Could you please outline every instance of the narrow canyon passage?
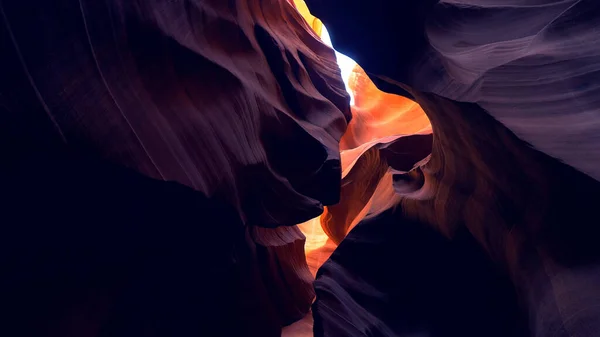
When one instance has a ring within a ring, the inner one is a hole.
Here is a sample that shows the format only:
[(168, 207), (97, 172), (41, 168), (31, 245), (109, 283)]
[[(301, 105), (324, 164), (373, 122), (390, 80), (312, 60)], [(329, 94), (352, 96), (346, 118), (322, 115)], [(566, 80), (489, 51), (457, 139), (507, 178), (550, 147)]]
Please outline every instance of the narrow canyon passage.
[(177, 336), (338, 337), (350, 336), (515, 337), (591, 337), (600, 335), (600, 245), (596, 207), (600, 201), (598, 124), (600, 52), (600, 3), (592, 0), (373, 0), (369, 2), (354, 0), (80, 0), (30, 1), (0, 0), (0, 143), (3, 149), (0, 221), (0, 336), (165, 337)]
[[(429, 155), (431, 151), (431, 125), (424, 112), (416, 102), (402, 96), (385, 93), (378, 89), (359, 65), (347, 56), (336, 52), (336, 58), (343, 81), (350, 97), (350, 107), (352, 119), (340, 141), (340, 149), (342, 173), (342, 184), (341, 199), (338, 204), (326, 207), (322, 215), (299, 225), (300, 229), (306, 237), (305, 249), (309, 266), (314, 274), (348, 232), (366, 216), (375, 216), (393, 206), (399, 201), (392, 187), (392, 175), (394, 171), (403, 172), (409, 171), (414, 165)], [(331, 47), (331, 39), (327, 30), (320, 20), (312, 15), (303, 0), (290, 1), (303, 17), (313, 32), (319, 36), (324, 43)], [(393, 167), (388, 159), (395, 154), (394, 149), (402, 151), (396, 164), (402, 167)], [(388, 145), (395, 142), (394, 146)]]

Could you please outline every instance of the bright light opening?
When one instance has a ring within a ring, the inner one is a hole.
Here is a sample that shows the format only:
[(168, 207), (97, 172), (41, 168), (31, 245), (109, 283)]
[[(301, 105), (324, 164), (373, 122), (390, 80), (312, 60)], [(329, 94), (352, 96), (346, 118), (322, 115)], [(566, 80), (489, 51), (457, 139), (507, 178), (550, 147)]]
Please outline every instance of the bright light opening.
[[(341, 71), (341, 75), (346, 89), (350, 96), (350, 105), (354, 105), (354, 95), (349, 86), (349, 80), (353, 70), (356, 65), (356, 62), (347, 56), (342, 54), (338, 52), (334, 49), (338, 65)], [(333, 48), (330, 36), (325, 26), (323, 24), (321, 38), (324, 43), (332, 48)]]

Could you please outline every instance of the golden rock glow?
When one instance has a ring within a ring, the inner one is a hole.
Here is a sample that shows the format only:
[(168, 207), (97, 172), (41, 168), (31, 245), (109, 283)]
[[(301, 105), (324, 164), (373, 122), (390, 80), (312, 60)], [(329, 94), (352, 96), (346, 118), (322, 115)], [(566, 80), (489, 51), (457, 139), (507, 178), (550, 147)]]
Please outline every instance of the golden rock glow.
[[(423, 134), (432, 133), (431, 125), (426, 115), (419, 105), (410, 99), (401, 96), (385, 93), (379, 90), (361, 67), (345, 55), (335, 52), (341, 72), (342, 78), (351, 97), (351, 109), (353, 118), (340, 142), (343, 178), (347, 177), (360, 157), (365, 155), (374, 144), (392, 141), (400, 136), (419, 133)], [(361, 220), (370, 213), (378, 213), (394, 205), (399, 197), (394, 193), (392, 185), (392, 174), (388, 172), (383, 174), (379, 183), (365, 190), (371, 191), (368, 201), (349, 200), (355, 197), (342, 195), (341, 203), (346, 203), (344, 215), (353, 217), (346, 220), (347, 226), (336, 233), (335, 238), (330, 238), (323, 229), (323, 224), (331, 222), (331, 214), (326, 207), (323, 215), (298, 225), (306, 237), (305, 251), (308, 264), (313, 274), (327, 259), (335, 248), (337, 242)], [(316, 34), (328, 45), (333, 47), (327, 30), (320, 20), (312, 15), (303, 0), (290, 0)], [(360, 170), (376, 169), (377, 163), (361, 162)], [(343, 184), (353, 183), (345, 179)], [(357, 206), (361, 209), (351, 209)]]
[(322, 36), (322, 30), (323, 26), (322, 22), (311, 14), (306, 4), (303, 0), (291, 0), (292, 4), (304, 18), (309, 25), (315, 32), (318, 36)]
[(307, 254), (312, 251), (321, 247), (324, 246), (328, 239), (328, 237), (321, 227), (320, 216), (298, 225), (299, 228), (306, 237), (305, 250)]
[(349, 124), (348, 128), (341, 141), (340, 147), (341, 151), (358, 147), (364, 144), (382, 139), (386, 137), (402, 135), (432, 133), (431, 125), (425, 113), (417, 103), (407, 98), (397, 95), (385, 93), (378, 89), (360, 66), (356, 65), (350, 75), (349, 82), (350, 91), (355, 101), (351, 108), (353, 119)]

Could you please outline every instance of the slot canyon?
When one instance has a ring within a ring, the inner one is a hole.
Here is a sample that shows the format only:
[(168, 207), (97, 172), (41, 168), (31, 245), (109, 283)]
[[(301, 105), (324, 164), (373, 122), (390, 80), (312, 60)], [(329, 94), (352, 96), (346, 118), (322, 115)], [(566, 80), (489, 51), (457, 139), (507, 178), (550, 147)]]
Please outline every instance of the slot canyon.
[(2, 149), (0, 264), (0, 337), (173, 337), (194, 336), (255, 337), (589, 337), (600, 336), (600, 217), (595, 208), (600, 204), (600, 2), (594, 0), (309, 0), (0, 0), (0, 142)]

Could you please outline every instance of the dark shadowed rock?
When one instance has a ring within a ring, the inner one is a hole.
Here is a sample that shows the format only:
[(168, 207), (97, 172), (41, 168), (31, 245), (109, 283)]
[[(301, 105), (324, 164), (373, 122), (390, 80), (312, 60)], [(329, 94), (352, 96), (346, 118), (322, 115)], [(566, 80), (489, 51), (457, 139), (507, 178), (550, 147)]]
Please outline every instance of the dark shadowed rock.
[(294, 9), (285, 1), (78, 1), (0, 1), (0, 146), (3, 150), (2, 221), (2, 308), (11, 313), (1, 319), (11, 336), (279, 336), (281, 327), (306, 315), (314, 296), (300, 233), (294, 228), (257, 230), (254, 226), (274, 227), (295, 225), (320, 214), (324, 205), (338, 201), (341, 171), (338, 143), (350, 118), (348, 99), (331, 49), (321, 43)]
[[(411, 97), (424, 109), (433, 127), (433, 149), (431, 155), (414, 170), (394, 175), (395, 190), (401, 197), (402, 220), (388, 220), (401, 227), (414, 223), (436, 229), (453, 244), (465, 235), (473, 237), (504, 277), (509, 277), (516, 291), (519, 307), (506, 305), (499, 316), (510, 317), (515, 309), (526, 322), (531, 336), (595, 336), (600, 329), (600, 290), (598, 286), (600, 251), (596, 243), (600, 237), (595, 225), (599, 221), (595, 206), (599, 201), (598, 164), (597, 119), (597, 86), (587, 84), (599, 65), (596, 32), (600, 6), (594, 1), (446, 1), (435, 2), (397, 1), (376, 1), (367, 5), (357, 1), (333, 2), (308, 0), (309, 8), (326, 23), (336, 47), (356, 59), (382, 90)], [(376, 220), (371, 220), (351, 233), (345, 250), (339, 249), (317, 278), (317, 284), (328, 284), (326, 293), (318, 292), (314, 311), (316, 332), (330, 336), (351, 335), (355, 331), (368, 335), (409, 335), (407, 321), (411, 312), (397, 312), (406, 303), (393, 299), (396, 289), (377, 280), (372, 287), (348, 293), (344, 285), (375, 273), (375, 263), (350, 262), (371, 251), (356, 244), (364, 236), (366, 241), (386, 242), (391, 234), (376, 234)], [(465, 335), (492, 335), (500, 331), (496, 325), (479, 326), (477, 322), (464, 322)], [(421, 330), (442, 336), (452, 330), (435, 330), (436, 322), (428, 321)], [(339, 302), (357, 310), (337, 310), (333, 316), (317, 308), (336, 308)], [(483, 273), (476, 277), (487, 277), (484, 268), (473, 261), (463, 260)], [(387, 252), (401, 260), (408, 258), (399, 253)], [(463, 299), (477, 293), (464, 292)], [(326, 270), (344, 270), (337, 275)], [(410, 258), (418, 261), (422, 257), (416, 254)], [(365, 269), (352, 269), (361, 264)], [(415, 262), (414, 271), (421, 265)]]

